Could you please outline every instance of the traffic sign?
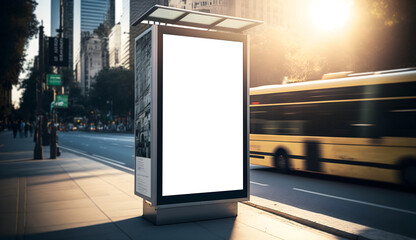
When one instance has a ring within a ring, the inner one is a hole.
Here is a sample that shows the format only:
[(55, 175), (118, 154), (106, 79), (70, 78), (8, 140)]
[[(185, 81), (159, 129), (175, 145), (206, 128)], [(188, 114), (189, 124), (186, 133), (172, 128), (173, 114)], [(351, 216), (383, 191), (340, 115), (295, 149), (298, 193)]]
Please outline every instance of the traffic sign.
[(55, 103), (55, 107), (60, 108), (68, 108), (68, 95), (57, 95), (56, 98)]
[(60, 86), (62, 85), (61, 76), (62, 75), (56, 74), (47, 74), (47, 85), (50, 86)]

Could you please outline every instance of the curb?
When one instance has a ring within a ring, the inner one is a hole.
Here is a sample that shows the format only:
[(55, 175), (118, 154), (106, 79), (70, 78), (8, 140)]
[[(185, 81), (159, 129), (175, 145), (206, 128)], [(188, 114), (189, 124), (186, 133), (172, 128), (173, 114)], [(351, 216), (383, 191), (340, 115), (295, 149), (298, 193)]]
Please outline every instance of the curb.
[[(348, 223), (356, 226), (365, 227), (367, 231), (363, 233), (355, 231), (353, 227), (346, 226), (346, 229), (350, 229), (350, 231), (342, 230), (341, 227), (335, 227), (338, 225), (325, 224), (302, 217), (299, 216), (303, 213), (298, 213), (298, 216), (279, 210), (257, 204), (252, 202), (244, 201), (243, 204), (250, 206), (255, 208), (287, 219), (318, 230), (334, 235), (347, 239), (356, 240), (416, 240), (416, 239), (398, 234), (389, 232), (360, 225), (353, 223)], [(329, 223), (333, 223), (333, 221), (337, 221), (337, 219), (333, 219), (325, 222)], [(296, 208), (291, 207), (291, 211), (296, 211)], [(315, 218), (313, 215), (309, 218)]]
[(338, 229), (321, 224), (313, 221), (292, 215), (284, 212), (255, 204), (251, 202), (244, 201), (242, 203), (247, 205), (279, 216), (299, 223), (318, 230), (322, 231), (335, 235), (348, 239), (355, 240), (373, 240), (359, 235), (354, 234)]

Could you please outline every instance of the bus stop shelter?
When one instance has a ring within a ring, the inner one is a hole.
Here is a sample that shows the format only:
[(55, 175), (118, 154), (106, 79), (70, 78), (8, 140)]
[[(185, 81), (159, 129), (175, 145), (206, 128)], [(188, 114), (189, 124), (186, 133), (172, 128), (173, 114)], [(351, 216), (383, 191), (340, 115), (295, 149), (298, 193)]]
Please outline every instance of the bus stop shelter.
[(152, 24), (149, 28), (135, 39), (135, 116), (135, 194), (143, 198), (143, 209), (144, 217), (156, 224), (165, 224), (237, 216), (237, 202), (249, 199), (249, 99), (249, 54), (247, 37), (242, 32), (263, 22), (258, 21), (160, 6), (156, 5), (137, 20), (134, 25), (142, 23)]

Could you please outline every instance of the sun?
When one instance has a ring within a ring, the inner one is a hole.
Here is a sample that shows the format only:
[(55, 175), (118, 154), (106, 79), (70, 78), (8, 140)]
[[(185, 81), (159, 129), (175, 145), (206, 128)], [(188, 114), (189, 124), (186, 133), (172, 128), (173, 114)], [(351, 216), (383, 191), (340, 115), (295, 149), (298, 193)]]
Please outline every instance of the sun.
[(310, 15), (313, 21), (317, 27), (323, 30), (330, 31), (336, 30), (342, 27), (346, 22), (350, 14), (352, 4), (352, 0), (314, 0), (310, 6)]

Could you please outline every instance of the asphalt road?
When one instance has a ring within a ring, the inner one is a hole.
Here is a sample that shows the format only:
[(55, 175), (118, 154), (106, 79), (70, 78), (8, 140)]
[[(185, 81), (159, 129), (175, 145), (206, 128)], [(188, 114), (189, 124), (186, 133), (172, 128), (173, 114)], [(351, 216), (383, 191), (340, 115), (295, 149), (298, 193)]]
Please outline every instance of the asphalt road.
[[(251, 166), (251, 184), (250, 189), (252, 195), (278, 202), (313, 212), (398, 234), (416, 238), (416, 193), (404, 190), (396, 186), (340, 178), (336, 178), (313, 174), (305, 174), (301, 173), (289, 174), (279, 173), (270, 168), (255, 166)], [(68, 149), (93, 159), (134, 174), (134, 139), (132, 134), (110, 134), (75, 132), (59, 132), (59, 144), (64, 150)]]

